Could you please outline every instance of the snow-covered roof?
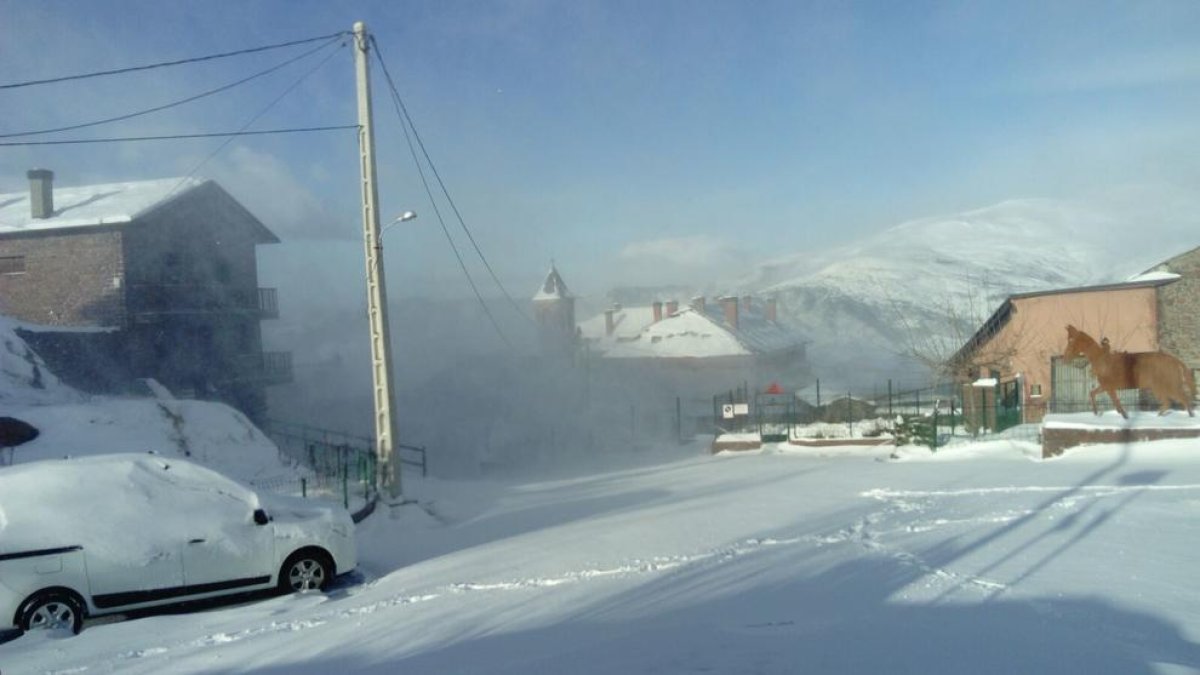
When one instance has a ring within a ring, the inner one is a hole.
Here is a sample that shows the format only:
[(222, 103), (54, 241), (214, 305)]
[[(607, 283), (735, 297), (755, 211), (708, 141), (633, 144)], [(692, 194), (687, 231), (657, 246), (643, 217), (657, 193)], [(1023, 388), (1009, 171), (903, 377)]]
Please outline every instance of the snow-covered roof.
[(801, 337), (773, 321), (769, 321), (759, 310), (740, 308), (737, 329), (728, 325), (719, 306), (709, 306), (702, 310), (692, 307), (684, 307), (672, 315), (665, 314), (655, 323), (653, 307), (638, 306), (613, 309), (613, 335), (606, 335), (606, 320), (604, 312), (578, 324), (582, 335), (594, 349), (611, 358), (708, 358), (726, 356), (743, 356), (760, 353), (773, 353), (800, 346), (805, 342)]
[(1169, 281), (1181, 278), (1180, 274), (1164, 271), (1150, 271), (1132, 276), (1125, 281), (1129, 282)]
[(50, 218), (32, 218), (29, 191), (0, 194), (0, 233), (6, 233), (124, 223), (130, 222), (140, 215), (205, 183), (198, 179), (177, 177), (152, 180), (71, 187), (55, 187), (53, 191), (54, 213)]
[(645, 327), (633, 338), (609, 340), (604, 346), (605, 356), (616, 358), (635, 358), (642, 357), (673, 358), (688, 357), (697, 358), (723, 356), (743, 356), (752, 353), (728, 329), (715, 324), (706, 316), (690, 308)]
[(572, 297), (556, 268), (552, 265), (548, 273), (546, 278), (533, 298), (534, 301), (563, 299)]

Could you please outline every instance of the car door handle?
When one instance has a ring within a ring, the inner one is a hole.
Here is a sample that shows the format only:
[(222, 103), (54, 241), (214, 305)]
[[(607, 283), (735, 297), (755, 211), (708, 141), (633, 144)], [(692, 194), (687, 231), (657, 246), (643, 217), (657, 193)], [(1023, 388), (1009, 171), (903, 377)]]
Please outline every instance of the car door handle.
[(206, 540), (202, 538), (195, 538), (197, 539), (192, 539), (187, 543), (192, 544), (204, 543)]

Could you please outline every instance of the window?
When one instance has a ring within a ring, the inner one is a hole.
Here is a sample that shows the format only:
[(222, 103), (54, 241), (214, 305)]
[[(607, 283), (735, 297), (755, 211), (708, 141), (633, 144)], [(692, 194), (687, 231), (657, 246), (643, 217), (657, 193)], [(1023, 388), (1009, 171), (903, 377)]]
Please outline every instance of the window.
[(1038, 384), (1030, 384), (1030, 397), (1038, 397), (1042, 396), (1042, 386), (1039, 382)]
[(25, 256), (4, 256), (0, 258), (0, 274), (21, 274), (26, 272)]

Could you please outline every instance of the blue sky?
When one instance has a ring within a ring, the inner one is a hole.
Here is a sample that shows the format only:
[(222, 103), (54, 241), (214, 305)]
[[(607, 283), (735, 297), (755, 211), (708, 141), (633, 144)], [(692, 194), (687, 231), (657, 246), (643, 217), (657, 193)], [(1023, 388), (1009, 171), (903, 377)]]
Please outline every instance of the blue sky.
[[(617, 283), (697, 283), (715, 275), (735, 276), (774, 256), (838, 246), (908, 219), (978, 207), (1015, 197), (1044, 197), (1087, 201), (1131, 183), (1195, 193), (1200, 172), (1200, 2), (612, 2), (16, 2), (0, 0), (0, 78), (7, 82), (167, 60), (335, 32), (363, 19), (376, 36), (433, 158), (494, 269), (517, 296), (528, 296), (553, 257), (571, 286), (594, 295)], [(219, 180), (294, 246), (265, 266), (280, 276), (306, 274), (323, 255), (340, 271), (331, 284), (354, 289), (361, 275), (356, 150), (352, 133), (238, 139), (198, 171)], [(136, 75), (0, 91), (0, 133), (79, 122), (156, 105), (228, 82), (299, 52), (293, 50)], [(422, 218), (388, 232), (390, 283), (416, 294), (434, 286), (462, 295), (469, 293), (426, 199), (377, 72), (375, 90), (384, 212), (417, 209)], [(54, 169), (63, 185), (186, 174), (218, 145), (212, 140), (139, 145), (0, 149), (0, 190), (24, 190), (24, 171), (34, 165)], [(70, 137), (237, 129), (315, 62), (307, 61), (247, 87), (153, 117), (62, 135)], [(351, 50), (345, 48), (252, 127), (263, 128), (354, 123)]]

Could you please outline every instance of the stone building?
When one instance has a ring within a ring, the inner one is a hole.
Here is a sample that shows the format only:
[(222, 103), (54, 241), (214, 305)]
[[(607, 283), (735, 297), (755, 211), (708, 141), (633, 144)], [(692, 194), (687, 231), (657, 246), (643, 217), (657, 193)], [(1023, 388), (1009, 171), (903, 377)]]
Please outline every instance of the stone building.
[(67, 382), (86, 391), (119, 391), (137, 378), (154, 378), (177, 394), (226, 401), (256, 419), (265, 415), (265, 386), (291, 381), (290, 353), (263, 352), (260, 320), (278, 317), (276, 290), (258, 287), (256, 245), (279, 242), (277, 237), (214, 181), (175, 179), (54, 188), (52, 171), (29, 171), (30, 192), (0, 195), (0, 313), (28, 323), (22, 335)]
[[(963, 404), (966, 409), (998, 407), (1000, 414), (1011, 414), (1017, 421), (1038, 422), (1049, 412), (1068, 412), (1089, 409), (1088, 393), (1095, 384), (1088, 367), (1079, 362), (1065, 362), (1061, 357), (1066, 345), (1066, 327), (1069, 323), (1099, 340), (1107, 338), (1114, 350), (1132, 352), (1165, 350), (1181, 358), (1195, 373), (1200, 365), (1200, 249), (1194, 249), (1166, 261), (1122, 283), (1024, 293), (1009, 296), (953, 358), (963, 387)], [(1121, 392), (1122, 404), (1130, 408), (1148, 405), (1137, 391)], [(1100, 397), (1099, 404), (1107, 408), (1107, 397)]]
[(1160, 287), (1157, 296), (1158, 338), (1160, 348), (1176, 355), (1193, 369), (1200, 369), (1200, 246), (1167, 260), (1146, 271), (1143, 276), (1161, 275), (1165, 278), (1175, 280)]

